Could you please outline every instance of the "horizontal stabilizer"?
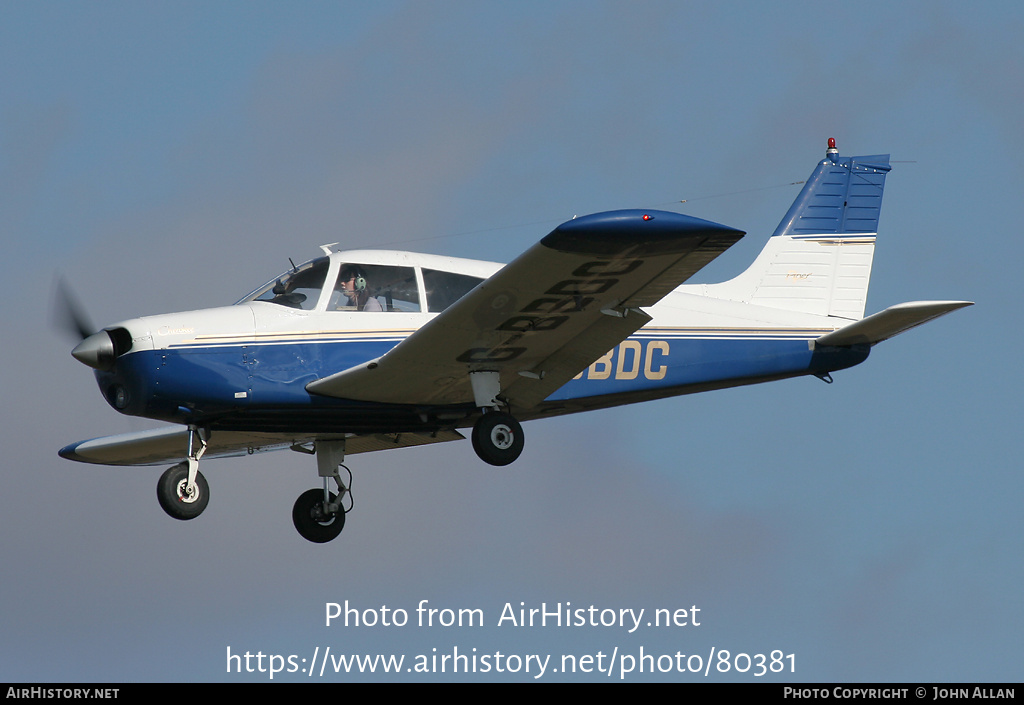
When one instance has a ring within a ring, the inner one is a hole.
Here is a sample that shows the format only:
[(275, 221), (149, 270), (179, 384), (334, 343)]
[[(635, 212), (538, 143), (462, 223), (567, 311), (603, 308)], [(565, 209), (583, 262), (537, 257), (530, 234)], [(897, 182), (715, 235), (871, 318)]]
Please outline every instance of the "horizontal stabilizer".
[(886, 309), (814, 340), (815, 346), (846, 346), (858, 344), (874, 345), (912, 328), (927, 322), (957, 309), (972, 305), (974, 302), (958, 301), (925, 301), (901, 303)]

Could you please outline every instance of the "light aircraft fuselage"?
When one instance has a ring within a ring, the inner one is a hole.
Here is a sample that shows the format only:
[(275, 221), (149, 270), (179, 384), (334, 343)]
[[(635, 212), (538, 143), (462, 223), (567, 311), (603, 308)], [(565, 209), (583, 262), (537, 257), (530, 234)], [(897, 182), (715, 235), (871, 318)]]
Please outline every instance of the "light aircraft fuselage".
[[(416, 432), (467, 423), (478, 413), (471, 396), (442, 395), (417, 403), (386, 403), (335, 398), (308, 392), (307, 384), (382, 356), (439, 313), (427, 311), (431, 293), (416, 287), (422, 311), (396, 309), (379, 312), (329, 309), (331, 286), (310, 311), (267, 301), (246, 300), (231, 306), (132, 319), (112, 326), (130, 332), (131, 348), (111, 370), (96, 370), (97, 381), (109, 404), (123, 413), (182, 424), (197, 423), (216, 429), (331, 433)], [(533, 408), (518, 411), (522, 420), (690, 392), (807, 374), (822, 374), (858, 364), (868, 356), (869, 345), (814, 350), (811, 341), (836, 329), (836, 321), (823, 316), (766, 310), (689, 293), (684, 286), (647, 310), (654, 320), (607, 351)], [(502, 268), (499, 264), (387, 251), (358, 251), (327, 254), (328, 277), (341, 267), (356, 264), (371, 271), (377, 266), (404, 267), (413, 285), (422, 280), (423, 268), (482, 280)], [(476, 358), (514, 363), (515, 344), (478, 351)]]
[(874, 344), (970, 303), (959, 301), (910, 302), (863, 317), (889, 155), (842, 158), (830, 141), (829, 150), (756, 260), (738, 277), (716, 285), (683, 283), (745, 234), (739, 230), (683, 215), (659, 210), (623, 210), (575, 218), (559, 226), (509, 265), (432, 255), (380, 250), (331, 251), (281, 274), (231, 306), (131, 319), (84, 336), (72, 355), (94, 369), (102, 395), (118, 412), (177, 424), (169, 428), (85, 441), (62, 448), (61, 456), (90, 464), (139, 465), (180, 461), (160, 479), (157, 497), (171, 516), (189, 520), (205, 509), (209, 488), (198, 469), (200, 459), (288, 447), (315, 455), (323, 488), (303, 493), (292, 510), (295, 526), (309, 541), (329, 541), (342, 529), (350, 487), (337, 471), (348, 454), (461, 439), (460, 428), (472, 427), (473, 447), (484, 462), (503, 466), (516, 460), (524, 445), (521, 421), (809, 374), (831, 382), (831, 373), (864, 362)]

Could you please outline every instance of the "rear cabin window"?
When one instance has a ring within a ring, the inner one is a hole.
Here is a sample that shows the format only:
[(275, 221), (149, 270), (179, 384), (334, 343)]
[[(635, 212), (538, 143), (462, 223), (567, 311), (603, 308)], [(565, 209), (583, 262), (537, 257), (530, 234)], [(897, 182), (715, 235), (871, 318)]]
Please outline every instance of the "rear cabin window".
[(422, 269), (425, 287), (425, 295), (427, 300), (429, 312), (439, 312), (443, 311), (482, 282), (485, 279), (466, 275), (430, 269)]

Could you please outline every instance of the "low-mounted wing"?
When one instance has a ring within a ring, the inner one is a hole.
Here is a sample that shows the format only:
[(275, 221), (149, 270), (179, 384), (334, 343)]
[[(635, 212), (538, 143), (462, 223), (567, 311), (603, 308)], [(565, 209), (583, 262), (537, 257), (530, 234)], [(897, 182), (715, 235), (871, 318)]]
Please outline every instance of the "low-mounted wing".
[(460, 404), (474, 401), (468, 373), (476, 371), (499, 371), (501, 396), (517, 409), (533, 407), (651, 319), (640, 307), (653, 305), (738, 240), (745, 233), (707, 221), (669, 212), (625, 210), (580, 217), (565, 223), (380, 358), (309, 383), (308, 392), (341, 398), (403, 404)]
[[(187, 454), (188, 432), (185, 427), (173, 426), (164, 428), (92, 439), (68, 445), (59, 451), (60, 456), (75, 461), (96, 464), (120, 466), (161, 465), (184, 460)], [(205, 458), (238, 456), (279, 449), (304, 446), (317, 440), (316, 435), (296, 435), (227, 431), (213, 431), (209, 437)], [(346, 455), (462, 439), (462, 434), (456, 431), (440, 431), (436, 433), (385, 433), (346, 436)]]

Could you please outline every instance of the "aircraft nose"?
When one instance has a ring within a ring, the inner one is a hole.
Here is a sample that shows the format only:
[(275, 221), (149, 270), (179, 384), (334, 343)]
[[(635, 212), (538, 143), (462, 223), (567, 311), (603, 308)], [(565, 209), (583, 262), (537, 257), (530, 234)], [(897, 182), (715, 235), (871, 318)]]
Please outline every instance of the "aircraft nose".
[(72, 351), (72, 356), (84, 364), (98, 370), (109, 371), (113, 366), (116, 357), (114, 342), (108, 332), (103, 330), (86, 337)]

